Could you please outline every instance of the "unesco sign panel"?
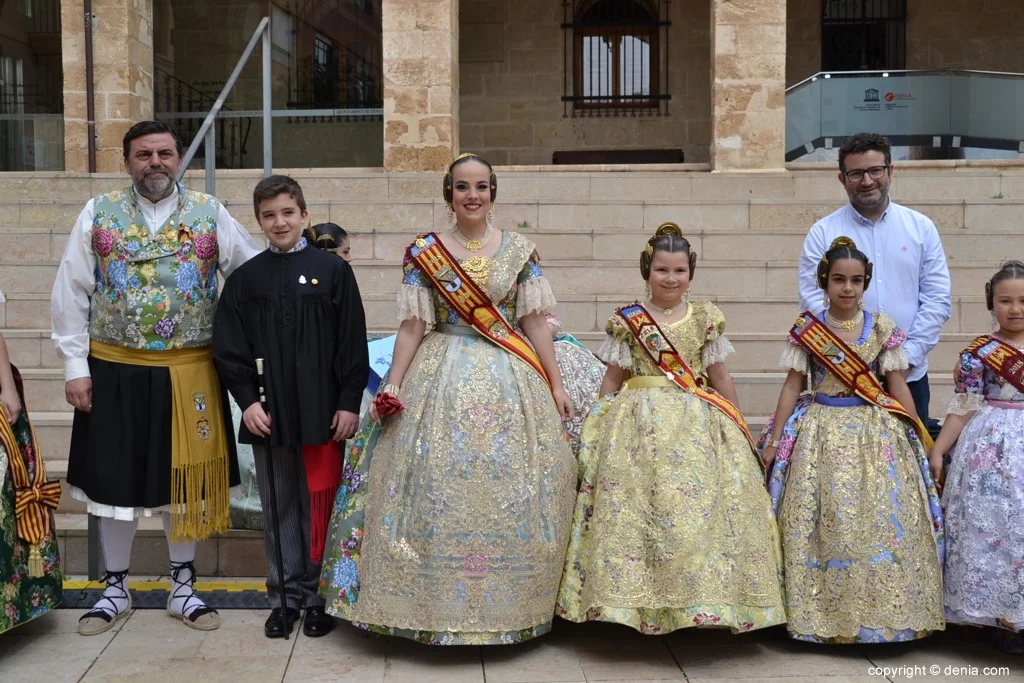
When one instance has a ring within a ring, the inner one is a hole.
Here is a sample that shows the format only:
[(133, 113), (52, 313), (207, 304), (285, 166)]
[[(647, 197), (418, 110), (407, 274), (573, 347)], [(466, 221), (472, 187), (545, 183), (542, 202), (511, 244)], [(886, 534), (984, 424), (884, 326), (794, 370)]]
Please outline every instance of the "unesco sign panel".
[(826, 139), (844, 138), (862, 131), (879, 132), (905, 144), (921, 144), (912, 141), (944, 136), (956, 136), (963, 139), (963, 144), (1015, 150), (1024, 143), (1024, 79), (996, 74), (964, 71), (900, 72), (884, 77), (880, 73), (835, 75), (829, 78), (820, 77), (797, 86), (787, 93), (787, 159), (793, 159), (824, 145)]

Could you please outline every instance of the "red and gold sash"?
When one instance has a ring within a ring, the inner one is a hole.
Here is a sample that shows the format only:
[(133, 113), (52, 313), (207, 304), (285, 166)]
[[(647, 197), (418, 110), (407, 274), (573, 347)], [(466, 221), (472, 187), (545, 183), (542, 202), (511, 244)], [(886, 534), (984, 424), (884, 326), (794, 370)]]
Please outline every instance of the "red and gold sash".
[(1004, 379), (1020, 392), (1024, 392), (1024, 354), (1020, 350), (989, 335), (982, 335), (974, 340), (965, 351), (978, 359), (988, 368)]
[(923, 424), (912, 416), (899, 402), (884, 390), (866, 362), (842, 340), (835, 335), (808, 310), (799, 316), (790, 333), (802, 346), (809, 353), (858, 397), (875, 406), (909, 421), (926, 447), (930, 449), (933, 442)]
[[(43, 575), (39, 546), (51, 532), (51, 511), (57, 508), (61, 494), (60, 482), (53, 480), (47, 481), (42, 455), (35, 449), (36, 439), (28, 418), (20, 374), (12, 364), (11, 368), (22, 404), (22, 417), (31, 435), (31, 443), (24, 446), (20, 445), (11, 426), (0, 413), (0, 440), (7, 451), (15, 496), (14, 512), (16, 524), (16, 535), (29, 545), (29, 575), (35, 578)], [(29, 458), (34, 458), (34, 468), (29, 468)]]
[(756, 452), (756, 443), (742, 414), (736, 406), (712, 389), (704, 386), (704, 380), (698, 377), (685, 362), (648, 311), (640, 303), (618, 308), (617, 313), (622, 319), (638, 343), (648, 354), (651, 360), (679, 387), (720, 410), (738, 426)]
[(507, 321), (488, 296), (462, 269), (458, 262), (439, 240), (435, 233), (430, 233), (418, 237), (410, 248), (410, 256), (417, 267), (432, 283), (437, 291), (460, 316), (484, 337), (528, 364), (550, 385), (549, 380), (534, 349)]

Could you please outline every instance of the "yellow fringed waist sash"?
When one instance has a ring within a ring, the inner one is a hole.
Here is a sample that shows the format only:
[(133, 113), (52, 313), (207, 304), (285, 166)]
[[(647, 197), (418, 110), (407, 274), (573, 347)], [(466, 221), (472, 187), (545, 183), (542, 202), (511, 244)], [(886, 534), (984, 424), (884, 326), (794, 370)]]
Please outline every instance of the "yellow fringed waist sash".
[(227, 457), (229, 451), (219, 382), (213, 362), (211, 346), (164, 351), (130, 349), (93, 340), (90, 344), (90, 355), (100, 360), (130, 365), (167, 368), (170, 374), (171, 390), (171, 538), (173, 542), (205, 539), (215, 533), (226, 531), (229, 525), (229, 471)]

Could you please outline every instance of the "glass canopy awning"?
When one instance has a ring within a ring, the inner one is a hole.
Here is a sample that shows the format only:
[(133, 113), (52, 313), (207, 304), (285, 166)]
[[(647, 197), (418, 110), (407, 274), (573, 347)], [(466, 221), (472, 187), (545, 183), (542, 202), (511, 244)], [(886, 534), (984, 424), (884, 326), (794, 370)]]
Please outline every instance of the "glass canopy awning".
[(867, 71), (819, 73), (786, 89), (786, 160), (791, 161), (822, 148), (838, 147), (845, 138), (862, 131), (885, 134), (896, 145), (957, 148), (979, 148), (1024, 153), (1024, 74), (965, 70), (903, 71)]

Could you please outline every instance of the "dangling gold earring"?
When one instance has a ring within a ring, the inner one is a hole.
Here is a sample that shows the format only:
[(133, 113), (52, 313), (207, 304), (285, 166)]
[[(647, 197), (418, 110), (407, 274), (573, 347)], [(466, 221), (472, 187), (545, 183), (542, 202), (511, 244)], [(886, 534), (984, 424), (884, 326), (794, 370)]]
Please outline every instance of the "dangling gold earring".
[(1000, 327), (1000, 326), (994, 312), (995, 311), (991, 312), (992, 325), (992, 329), (996, 331), (998, 331)]
[(858, 306), (860, 310), (864, 310), (865, 306), (864, 305), (863, 299), (862, 299), (858, 301)]
[(650, 300), (652, 297), (652, 291), (650, 286), (649, 283), (645, 283), (644, 295), (646, 300)]
[(688, 289), (684, 291), (683, 300), (684, 304), (689, 302), (690, 291), (689, 293), (689, 287)]
[(454, 210), (451, 202), (446, 202), (446, 213), (449, 220), (451, 220), (454, 216)]
[(830, 307), (830, 299), (826, 291), (823, 295), (823, 309), (826, 310)]
[(492, 208), (488, 211), (487, 215), (487, 219), (488, 223), (493, 224), (495, 215), (493, 205)]

